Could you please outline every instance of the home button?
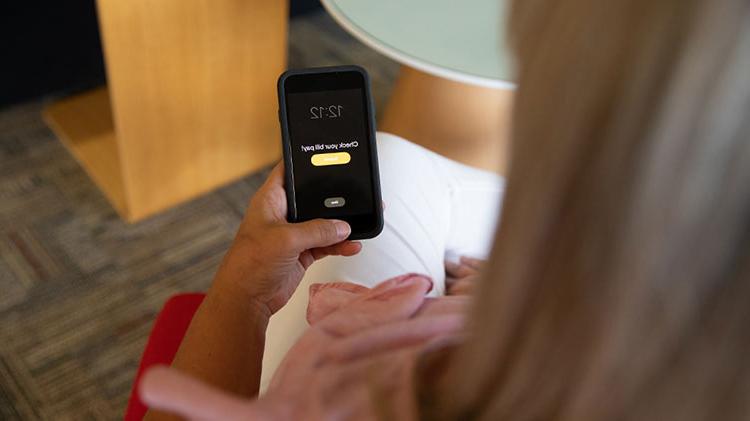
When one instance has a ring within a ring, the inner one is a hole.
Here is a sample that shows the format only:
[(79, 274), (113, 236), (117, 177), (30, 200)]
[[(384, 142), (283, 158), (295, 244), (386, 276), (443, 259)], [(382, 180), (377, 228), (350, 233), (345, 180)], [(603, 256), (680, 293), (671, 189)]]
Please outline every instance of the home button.
[(328, 208), (336, 208), (341, 207), (345, 205), (345, 199), (342, 197), (333, 197), (329, 198), (324, 199), (324, 206)]

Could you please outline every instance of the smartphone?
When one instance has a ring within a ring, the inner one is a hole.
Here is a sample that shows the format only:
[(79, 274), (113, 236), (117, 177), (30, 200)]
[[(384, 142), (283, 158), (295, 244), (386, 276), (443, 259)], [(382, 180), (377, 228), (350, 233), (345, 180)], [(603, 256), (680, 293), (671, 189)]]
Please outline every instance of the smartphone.
[(364, 239), (376, 237), (383, 230), (383, 214), (375, 135), (375, 120), (368, 73), (360, 66), (338, 66), (332, 67), (289, 70), (281, 75), (278, 82), (279, 116), (281, 128), (285, 169), (285, 185), (288, 207), (288, 221), (296, 222), (319, 218), (341, 219), (348, 222), (352, 230), (349, 239)]

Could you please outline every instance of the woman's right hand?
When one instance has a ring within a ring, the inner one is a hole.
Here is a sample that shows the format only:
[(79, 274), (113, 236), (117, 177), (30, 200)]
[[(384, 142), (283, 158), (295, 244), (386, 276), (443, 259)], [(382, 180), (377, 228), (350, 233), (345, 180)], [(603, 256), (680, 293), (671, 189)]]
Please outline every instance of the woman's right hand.
[(269, 317), (285, 305), (297, 287), (307, 269), (314, 261), (329, 255), (353, 256), (361, 250), (361, 243), (346, 240), (352, 230), (346, 222), (338, 220), (318, 219), (297, 223), (290, 223), (286, 221), (287, 209), (286, 195), (283, 185), (283, 164), (278, 164), (272, 171), (265, 183), (252, 198), (235, 239), (218, 272), (212, 292), (222, 291), (254, 304)]

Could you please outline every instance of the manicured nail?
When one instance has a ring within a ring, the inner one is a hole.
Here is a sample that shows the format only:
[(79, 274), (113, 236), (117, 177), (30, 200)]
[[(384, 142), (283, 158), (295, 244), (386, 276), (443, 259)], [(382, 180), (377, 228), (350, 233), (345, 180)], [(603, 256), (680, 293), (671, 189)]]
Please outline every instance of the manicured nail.
[(444, 264), (446, 271), (450, 272), (458, 270), (461, 266), (461, 264), (448, 260), (444, 260)]
[(340, 221), (336, 220), (334, 222), (337, 234), (339, 238), (345, 238), (349, 236), (351, 232), (351, 229), (348, 223), (344, 221)]

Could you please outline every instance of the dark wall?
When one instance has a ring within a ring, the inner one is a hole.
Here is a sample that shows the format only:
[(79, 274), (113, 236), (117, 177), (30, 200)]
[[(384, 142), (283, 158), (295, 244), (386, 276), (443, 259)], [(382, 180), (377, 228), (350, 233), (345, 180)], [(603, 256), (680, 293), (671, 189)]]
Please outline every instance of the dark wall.
[(0, 107), (55, 92), (84, 89), (102, 83), (104, 79), (104, 68), (97, 24), (94, 0), (67, 0), (63, 1), (47, 0), (5, 0), (0, 7), (0, 55), (2, 62), (0, 66)]
[[(65, 94), (83, 90), (105, 83), (105, 72), (96, 16), (95, 0), (3, 0), (0, 4), (0, 108), (16, 103), (52, 94)], [(294, 16), (312, 11), (320, 7), (318, 0), (291, 0), (290, 13)]]
[(319, 0), (290, 0), (290, 16), (293, 17), (314, 11), (322, 7)]

